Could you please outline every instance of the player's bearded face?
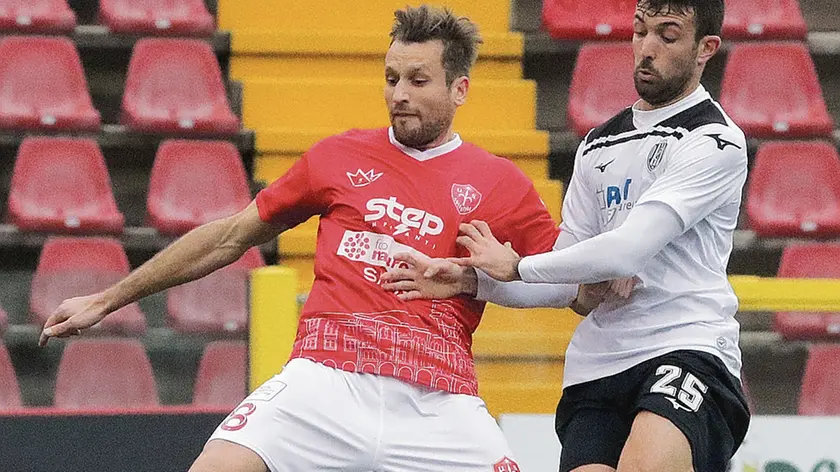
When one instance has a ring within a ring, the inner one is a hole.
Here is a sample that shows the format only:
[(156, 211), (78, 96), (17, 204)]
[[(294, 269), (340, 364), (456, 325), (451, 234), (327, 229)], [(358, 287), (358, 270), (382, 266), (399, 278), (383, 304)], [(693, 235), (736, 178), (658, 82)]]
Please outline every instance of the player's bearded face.
[(635, 30), (633, 42), (635, 57), (634, 84), (639, 96), (652, 106), (659, 106), (670, 103), (682, 95), (688, 88), (697, 71), (697, 58), (698, 50), (694, 35), (695, 31), (691, 17), (675, 12), (652, 12), (639, 9), (636, 14), (634, 25)]
[(438, 145), (442, 136), (446, 136), (452, 124), (457, 106), (452, 97), (452, 91), (446, 80), (446, 73), (441, 60), (443, 49), (442, 43), (435, 41), (423, 43), (405, 43), (395, 42), (391, 47), (386, 57), (386, 76), (385, 97), (389, 110), (390, 121), (394, 131), (395, 138), (404, 145), (421, 150)]

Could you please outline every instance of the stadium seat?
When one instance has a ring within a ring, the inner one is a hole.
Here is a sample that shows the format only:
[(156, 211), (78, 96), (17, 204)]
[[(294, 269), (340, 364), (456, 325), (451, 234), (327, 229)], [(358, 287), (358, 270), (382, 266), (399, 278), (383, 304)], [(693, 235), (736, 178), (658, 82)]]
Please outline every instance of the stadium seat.
[(618, 40), (631, 39), (633, 32), (633, 17), (636, 6), (636, 0), (611, 0), (599, 2), (597, 8), (593, 8), (591, 3), (574, 0), (545, 0), (543, 4), (542, 14), (544, 27), (553, 38), (564, 40)]
[(836, 395), (840, 387), (840, 345), (812, 345), (809, 349), (809, 354), (803, 378), (799, 401), (798, 413), (802, 415), (817, 416), (840, 416), (840, 396)]
[(568, 111), (569, 126), (581, 137), (585, 136), (591, 129), (602, 124), (623, 109), (635, 103), (638, 99), (633, 80), (634, 64), (632, 46), (628, 44), (587, 44), (581, 47), (574, 70), (570, 87)]
[[(43, 324), (64, 299), (96, 293), (114, 284), (129, 273), (129, 264), (122, 246), (118, 240), (103, 238), (51, 237), (45, 243), (32, 281), (30, 297), (30, 308), (33, 323)], [(113, 333), (142, 334), (146, 327), (145, 318), (136, 303), (127, 306), (108, 316), (90, 330)]]
[(118, 409), (154, 407), (159, 404), (157, 389), (151, 365), (143, 345), (138, 339), (80, 339), (67, 342), (58, 369), (56, 382), (54, 406), (58, 408), (71, 409), (94, 409), (101, 408)]
[(799, 5), (799, 0), (726, 0), (726, 14), (723, 29), (723, 37), (729, 40), (758, 39), (792, 39), (805, 40), (807, 35), (807, 27)]
[(177, 140), (164, 142), (159, 148), (151, 173), (147, 203), (148, 223), (162, 233), (171, 234), (182, 234), (204, 223), (232, 215), (247, 207), (251, 199), (246, 173), (236, 147), (231, 142), (190, 141)]
[(232, 407), (238, 404), (247, 395), (246, 384), (247, 343), (243, 341), (218, 341), (207, 344), (198, 369), (193, 398), (193, 406), (213, 406)]
[(219, 65), (210, 45), (202, 40), (147, 38), (137, 42), (130, 61), (122, 104), (122, 121), (126, 126), (142, 132), (212, 134), (235, 134), (239, 129), (239, 120), (230, 109)]
[(70, 9), (66, 0), (0, 0), (0, 31), (5, 31), (23, 33), (30, 33), (34, 32), (43, 33), (51, 32), (58, 33), (72, 32), (76, 25), (76, 18), (74, 12)]
[(750, 226), (759, 236), (799, 237), (840, 235), (840, 159), (834, 145), (823, 142), (774, 142), (762, 145), (757, 152), (747, 189), (746, 212)]
[(825, 104), (813, 61), (805, 44), (797, 42), (755, 42), (737, 44), (731, 49), (721, 85), (720, 103), (730, 116), (744, 131), (748, 137), (763, 138), (786, 137), (831, 136), (834, 125)]
[(71, 39), (60, 37), (11, 37), (0, 38), (0, 83), (4, 84), (0, 92), (0, 129), (13, 130), (65, 130), (98, 131), (100, 127), (100, 115), (93, 107), (78, 53)]
[(251, 248), (236, 262), (201, 279), (170, 289), (167, 294), (168, 321), (174, 330), (187, 333), (226, 333), (243, 334), (247, 332), (248, 310), (248, 278), (251, 270), (265, 265), (262, 256), (257, 248)]
[(101, 22), (109, 28), (113, 33), (192, 35), (212, 35), (215, 30), (214, 19), (207, 9), (203, 0), (100, 0), (100, 8), (99, 13)]
[(0, 342), (0, 411), (14, 409), (22, 407), (19, 387), (15, 371), (8, 352), (4, 345)]
[(20, 147), (12, 178), (8, 203), (7, 220), (25, 231), (38, 231), (64, 233), (119, 233), (123, 230), (124, 216), (118, 211), (111, 188), (111, 183), (103, 156), (96, 142), (90, 139), (50, 138), (31, 138), (24, 139)]
[[(778, 271), (778, 277), (795, 278), (840, 278), (840, 244), (802, 244), (789, 246), (784, 249)], [(840, 337), (840, 313), (795, 313), (777, 313), (775, 317), (774, 329), (787, 339), (815, 339), (831, 337), (836, 338)]]

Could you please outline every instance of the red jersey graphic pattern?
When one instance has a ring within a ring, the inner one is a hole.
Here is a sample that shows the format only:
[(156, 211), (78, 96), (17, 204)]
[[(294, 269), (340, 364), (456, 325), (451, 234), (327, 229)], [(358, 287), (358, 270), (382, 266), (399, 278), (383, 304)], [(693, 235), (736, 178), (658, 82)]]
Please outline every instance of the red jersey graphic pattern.
[(395, 265), (394, 254), (415, 250), (432, 257), (464, 256), (466, 252), (455, 243), (460, 223), (477, 219), (486, 220), (500, 241), (510, 241), (521, 256), (550, 251), (559, 232), (529, 180), (510, 161), (495, 156), (467, 142), (447, 153), (422, 162), (407, 155), (390, 142), (387, 129), (355, 130), (325, 139), (314, 146), (283, 176), (256, 196), (261, 219), (282, 227), (292, 227), (315, 215), (321, 215), (315, 259), (315, 281), (302, 312), (292, 358), (301, 357), (345, 370), (391, 376), (431, 388), (477, 396), (477, 385), (471, 351), (472, 335), (480, 320), (485, 303), (466, 297), (405, 302), (380, 287), (380, 276)]

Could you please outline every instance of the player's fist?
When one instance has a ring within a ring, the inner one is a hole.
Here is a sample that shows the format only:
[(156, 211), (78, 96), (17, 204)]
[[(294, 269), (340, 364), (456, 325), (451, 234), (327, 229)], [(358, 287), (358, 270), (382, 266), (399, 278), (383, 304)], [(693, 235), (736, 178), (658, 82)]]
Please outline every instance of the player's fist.
[(92, 326), (104, 319), (108, 312), (101, 293), (87, 296), (73, 298), (64, 300), (48, 319), (40, 336), (39, 345), (45, 347), (50, 337), (64, 338), (81, 334), (81, 330)]

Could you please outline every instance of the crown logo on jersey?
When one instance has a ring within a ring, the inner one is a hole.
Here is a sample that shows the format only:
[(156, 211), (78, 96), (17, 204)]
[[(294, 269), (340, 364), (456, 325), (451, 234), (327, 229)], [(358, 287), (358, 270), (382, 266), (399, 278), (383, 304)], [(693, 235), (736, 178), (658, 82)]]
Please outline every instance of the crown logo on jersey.
[(467, 215), (476, 209), (480, 203), (482, 198), (482, 194), (476, 190), (473, 186), (468, 184), (464, 185), (458, 184), (452, 184), (451, 193), (452, 200), (457, 210), (460, 215)]
[(505, 456), (498, 462), (494, 466), (494, 472), (520, 472), (520, 469), (517, 463)]
[(381, 177), (384, 173), (377, 173), (372, 169), (367, 172), (363, 172), (360, 168), (354, 173), (347, 172), (346, 174), (350, 180), (352, 186), (357, 188), (364, 187), (374, 182)]

